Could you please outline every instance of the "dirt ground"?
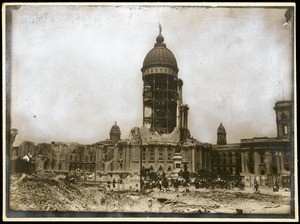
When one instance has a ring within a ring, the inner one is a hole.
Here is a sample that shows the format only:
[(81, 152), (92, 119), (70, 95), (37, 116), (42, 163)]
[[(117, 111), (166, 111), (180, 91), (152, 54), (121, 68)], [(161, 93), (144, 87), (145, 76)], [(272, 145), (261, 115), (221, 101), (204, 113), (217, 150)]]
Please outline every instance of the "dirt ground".
[(181, 188), (176, 193), (172, 187), (169, 191), (162, 192), (157, 189), (142, 193), (135, 190), (123, 192), (106, 188), (99, 186), (84, 186), (81, 184), (75, 184), (69, 185), (64, 182), (64, 176), (46, 177), (48, 176), (17, 175), (19, 176), (11, 176), (9, 208), (15, 211), (80, 211), (103, 212), (148, 212), (171, 213), (238, 213), (242, 211), (245, 214), (290, 214), (290, 193), (283, 190), (279, 192), (272, 192), (271, 189), (261, 189), (261, 194), (256, 194), (249, 188), (243, 191), (235, 189), (227, 190), (220, 190), (198, 189), (190, 188), (188, 193), (185, 188)]

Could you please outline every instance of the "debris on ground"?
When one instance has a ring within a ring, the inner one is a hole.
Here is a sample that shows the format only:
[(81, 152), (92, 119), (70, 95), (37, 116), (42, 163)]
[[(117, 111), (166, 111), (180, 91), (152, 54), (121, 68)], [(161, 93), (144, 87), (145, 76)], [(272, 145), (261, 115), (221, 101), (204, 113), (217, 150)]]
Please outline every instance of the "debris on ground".
[(181, 192), (169, 191), (161, 191), (149, 190), (141, 192), (129, 191), (110, 191), (100, 184), (86, 184), (77, 182), (73, 183), (65, 181), (65, 175), (47, 174), (20, 174), (11, 176), (10, 187), (10, 209), (17, 211), (83, 211), (106, 212), (149, 212), (172, 213), (196, 213), (200, 214), (217, 213), (233, 213), (237, 214), (256, 213), (266, 213), (270, 214), (273, 211), (289, 211), (290, 207), (290, 198), (277, 194), (267, 194), (263, 193), (257, 194), (238, 191), (210, 190), (196, 191), (190, 190)]

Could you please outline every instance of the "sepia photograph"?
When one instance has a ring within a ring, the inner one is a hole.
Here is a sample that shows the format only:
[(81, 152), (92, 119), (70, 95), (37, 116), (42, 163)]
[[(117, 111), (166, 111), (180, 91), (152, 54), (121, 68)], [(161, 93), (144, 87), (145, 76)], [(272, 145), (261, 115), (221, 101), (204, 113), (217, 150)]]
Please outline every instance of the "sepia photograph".
[(4, 221), (189, 221), (247, 222), (255, 220), (266, 222), (298, 222), (297, 129), (295, 3), (2, 3), (2, 49), (3, 60), (2, 69), (3, 141), (2, 145), (3, 189), (2, 217)]

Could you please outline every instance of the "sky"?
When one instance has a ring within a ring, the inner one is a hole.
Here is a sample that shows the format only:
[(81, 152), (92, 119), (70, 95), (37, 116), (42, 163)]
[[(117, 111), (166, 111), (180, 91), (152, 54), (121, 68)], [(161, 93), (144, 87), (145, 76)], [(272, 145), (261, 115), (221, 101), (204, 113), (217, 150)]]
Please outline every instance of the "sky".
[(89, 144), (109, 138), (110, 128), (116, 121), (121, 130), (121, 139), (128, 138), (132, 127), (142, 127), (142, 77), (141, 70), (144, 58), (153, 47), (159, 31), (158, 24), (162, 25), (162, 32), (167, 46), (176, 57), (179, 69), (179, 76), (183, 81), (183, 102), (189, 105), (189, 128), (192, 136), (202, 142), (216, 143), (218, 125), (222, 123), (227, 130), (227, 143), (239, 143), (240, 139), (264, 136), (276, 137), (276, 121), (274, 107), (276, 100), (291, 100), (293, 95), (293, 29), (285, 23), (285, 8), (250, 8), (127, 6), (28, 6), (13, 11), (12, 20), (12, 68), (11, 111), (12, 127), (20, 130), (14, 145), (26, 140), (37, 143), (56, 141)]

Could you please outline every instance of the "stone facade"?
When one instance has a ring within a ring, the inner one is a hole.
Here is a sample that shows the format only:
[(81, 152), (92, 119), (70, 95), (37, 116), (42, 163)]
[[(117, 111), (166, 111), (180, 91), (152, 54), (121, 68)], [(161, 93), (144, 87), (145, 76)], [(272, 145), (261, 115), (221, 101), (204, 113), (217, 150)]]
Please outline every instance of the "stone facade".
[(242, 170), (241, 174), (246, 183), (252, 185), (255, 178), (261, 185), (272, 186), (276, 179), (280, 185), (285, 187), (289, 187), (290, 169), (290, 141), (276, 138), (260, 137), (261, 138), (257, 138), (250, 139), (241, 139), (241, 158)]
[(218, 174), (228, 174), (236, 176), (240, 175), (241, 169), (241, 159), (240, 144), (236, 143), (238, 144), (215, 145), (214, 146), (213, 144), (211, 153), (212, 157), (212, 172)]

